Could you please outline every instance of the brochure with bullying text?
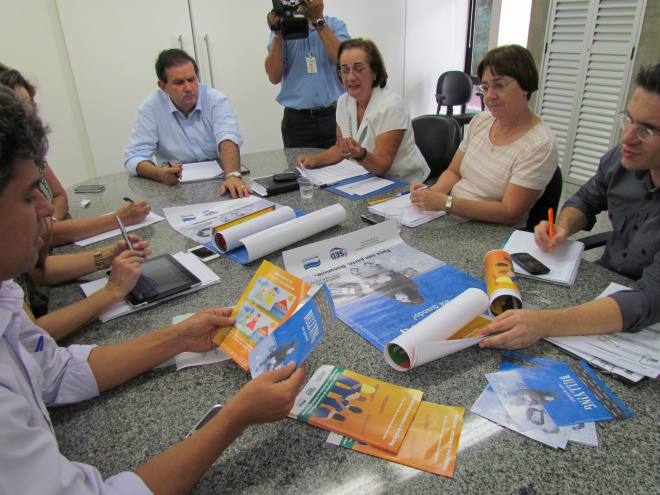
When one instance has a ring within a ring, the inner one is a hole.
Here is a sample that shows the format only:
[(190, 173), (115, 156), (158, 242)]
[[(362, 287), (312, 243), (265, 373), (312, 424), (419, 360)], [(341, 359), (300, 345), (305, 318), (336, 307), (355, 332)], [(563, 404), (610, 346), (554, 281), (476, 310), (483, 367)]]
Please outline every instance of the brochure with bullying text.
[(222, 328), (213, 339), (215, 343), (245, 370), (249, 369), (248, 354), (263, 340), (292, 315), (310, 289), (310, 285), (267, 261), (263, 261), (233, 310), (231, 316), (236, 318), (236, 323), (231, 326)]
[(327, 442), (336, 445), (436, 474), (448, 477), (453, 477), (454, 470), (465, 410), (464, 408), (439, 405), (422, 401), (410, 427), (397, 454), (389, 452), (335, 433), (330, 433)]
[(632, 417), (631, 413), (626, 407), (589, 368), (584, 361), (531, 368), (522, 368), (486, 374), (487, 379), (504, 407), (515, 423), (520, 431), (539, 430), (590, 422)]
[(298, 367), (304, 361), (335, 319), (335, 309), (327, 286), (323, 285), (288, 319), (271, 334), (264, 339), (249, 353), (248, 358), (252, 379), (265, 372), (277, 369), (286, 365), (291, 361), (295, 361)]
[(368, 377), (340, 368), (324, 364), (318, 369), (296, 397), (295, 404), (288, 416), (393, 453), (398, 452), (419, 407), (423, 396), (421, 391), (398, 386)]

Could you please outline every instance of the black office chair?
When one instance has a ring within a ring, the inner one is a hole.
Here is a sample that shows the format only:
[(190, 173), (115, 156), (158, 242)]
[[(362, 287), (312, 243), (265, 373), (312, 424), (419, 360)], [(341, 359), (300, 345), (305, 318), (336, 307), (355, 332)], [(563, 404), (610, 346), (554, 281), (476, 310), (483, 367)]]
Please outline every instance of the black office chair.
[(439, 114), (442, 106), (447, 107), (446, 111), (446, 115), (452, 117), (458, 122), (461, 129), (470, 122), (477, 113), (466, 113), (454, 114), (453, 109), (454, 106), (461, 106), (464, 113), (464, 106), (473, 99), (473, 84), (472, 79), (467, 73), (459, 71), (449, 71), (444, 73), (439, 77), (436, 88), (436, 100), (438, 104), (436, 114)]
[(441, 115), (423, 115), (412, 120), (412, 125), (416, 144), (424, 157), (428, 165), (431, 170), (427, 180), (437, 177), (448, 168), (460, 143), (460, 131), (458, 123), (454, 119)]
[(548, 220), (548, 210), (552, 207), (556, 215), (561, 196), (563, 184), (561, 169), (557, 167), (550, 181), (541, 196), (530, 210), (529, 216), (524, 231), (533, 232), (535, 226), (543, 220)]

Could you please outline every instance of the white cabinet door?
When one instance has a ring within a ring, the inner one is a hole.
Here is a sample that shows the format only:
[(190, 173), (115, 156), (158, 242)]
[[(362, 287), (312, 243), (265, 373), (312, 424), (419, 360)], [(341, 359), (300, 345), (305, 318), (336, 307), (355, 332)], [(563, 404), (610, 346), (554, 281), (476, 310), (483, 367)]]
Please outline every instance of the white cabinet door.
[(154, 65), (158, 53), (163, 49), (180, 47), (180, 43), (193, 57), (192, 32), (188, 4), (185, 0), (56, 0), (74, 78), (97, 174), (102, 175), (123, 170), (123, 150), (127, 143), (138, 105), (149, 94), (157, 89)]
[(239, 130), (245, 139), (240, 153), (249, 153), (282, 148), (281, 125), (283, 107), (274, 100), (281, 88), (270, 83), (264, 67), (270, 30), (266, 23), (266, 15), (272, 8), (272, 2), (268, 0), (237, 1), (233, 0), (191, 0), (190, 5), (196, 38), (202, 82), (211, 85), (211, 75), (214, 88), (229, 96), (239, 123)]

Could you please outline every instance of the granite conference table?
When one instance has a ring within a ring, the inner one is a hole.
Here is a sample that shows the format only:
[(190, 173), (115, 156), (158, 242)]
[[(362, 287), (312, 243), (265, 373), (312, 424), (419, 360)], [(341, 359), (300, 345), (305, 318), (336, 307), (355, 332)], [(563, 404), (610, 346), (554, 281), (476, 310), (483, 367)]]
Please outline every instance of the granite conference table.
[[(292, 494), (446, 493), (457, 494), (490, 493), (540, 494), (549, 493), (658, 493), (660, 478), (656, 468), (660, 462), (660, 392), (656, 382), (648, 379), (637, 385), (626, 384), (602, 373), (596, 372), (633, 413), (633, 419), (598, 423), (599, 448), (570, 443), (566, 451), (555, 450), (489, 422), (467, 411), (488, 384), (483, 374), (499, 369), (500, 351), (470, 348), (402, 374), (389, 367), (380, 352), (341, 321), (335, 322), (308, 359), (308, 377), (323, 363), (338, 366), (378, 379), (424, 391), (427, 401), (467, 408), (453, 479), (438, 476), (325, 443), (327, 431), (289, 419), (277, 423), (253, 426), (232, 444), (196, 485), (191, 493)], [(71, 460), (96, 465), (104, 477), (134, 468), (181, 440), (212, 405), (225, 403), (250, 379), (248, 374), (231, 361), (177, 371), (172, 366), (153, 370), (91, 401), (50, 410), (62, 454)], [(243, 266), (221, 256), (208, 264), (221, 278), (220, 284), (102, 324), (95, 322), (62, 343), (105, 344), (126, 340), (170, 324), (172, 316), (208, 308), (233, 306), (262, 261)], [(483, 280), (483, 254), (500, 246), (511, 230), (505, 227), (444, 217), (414, 229), (402, 228), (402, 239), (414, 247)], [(124, 196), (148, 201), (155, 213), (161, 214), (164, 206), (220, 201), (218, 180), (171, 187), (121, 172), (85, 182), (105, 184), (104, 193), (79, 195), (68, 189), (72, 214), (76, 217), (104, 214), (120, 207)], [(543, 306), (539, 294), (558, 307), (591, 300), (612, 281), (630, 285), (630, 281), (583, 260), (575, 286), (567, 287), (521, 279), (522, 295), (532, 304)], [(367, 226), (360, 218), (366, 207), (366, 200), (354, 202), (318, 189), (311, 201), (301, 199), (298, 192), (275, 196), (273, 201), (308, 212), (339, 202), (349, 213), (343, 223), (291, 247), (347, 233)], [(283, 150), (245, 155), (241, 158), (254, 177), (291, 169), (298, 154), (311, 154), (313, 150)], [(177, 233), (164, 221), (137, 231), (141, 237), (150, 240), (154, 255), (172, 253), (192, 247), (194, 242)], [(52, 289), (51, 310), (83, 298), (75, 282)], [(533, 356), (570, 361), (550, 343), (540, 342), (523, 351)], [(282, 253), (274, 253), (264, 259), (283, 267)], [(93, 245), (86, 248), (69, 246), (56, 250), (61, 253), (97, 248)], [(79, 207), (82, 196), (92, 201), (87, 209)]]

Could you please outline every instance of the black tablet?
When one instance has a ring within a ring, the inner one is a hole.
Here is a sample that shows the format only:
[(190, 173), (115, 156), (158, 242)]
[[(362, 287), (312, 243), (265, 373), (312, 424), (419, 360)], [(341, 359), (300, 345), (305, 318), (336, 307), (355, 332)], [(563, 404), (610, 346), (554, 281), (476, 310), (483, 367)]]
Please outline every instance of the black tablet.
[(135, 286), (126, 297), (126, 301), (133, 306), (147, 304), (169, 296), (189, 289), (202, 283), (199, 279), (168, 253), (151, 259), (142, 265), (142, 272)]

